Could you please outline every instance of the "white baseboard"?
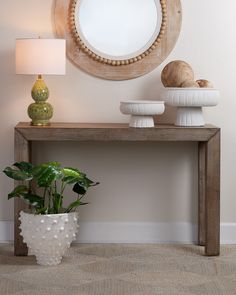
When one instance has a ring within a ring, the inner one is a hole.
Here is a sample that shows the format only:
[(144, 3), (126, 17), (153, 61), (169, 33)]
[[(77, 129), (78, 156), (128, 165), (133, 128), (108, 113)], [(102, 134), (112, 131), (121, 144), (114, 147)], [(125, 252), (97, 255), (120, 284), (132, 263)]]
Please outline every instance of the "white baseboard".
[(0, 243), (8, 243), (13, 241), (14, 239), (14, 225), (13, 221), (0, 221)]
[(221, 239), (221, 244), (236, 244), (236, 223), (221, 223), (220, 231)]
[(100, 243), (166, 243), (191, 243), (196, 241), (196, 227), (189, 223), (152, 223), (148, 222), (144, 223), (135, 222), (131, 223), (106, 223), (100, 222), (96, 223), (92, 222), (87, 222), (85, 223), (81, 223), (79, 230), (78, 237), (77, 241), (81, 243), (91, 243), (95, 242)]
[[(119, 222), (81, 222), (78, 235), (76, 242), (81, 243), (174, 243), (191, 244), (197, 242), (197, 226), (190, 223), (152, 223), (148, 222), (144, 223), (134, 222), (127, 223)], [(236, 244), (236, 223), (221, 223), (221, 244)], [(14, 236), (14, 225), (13, 221), (0, 221), (0, 243), (6, 243), (13, 242)]]

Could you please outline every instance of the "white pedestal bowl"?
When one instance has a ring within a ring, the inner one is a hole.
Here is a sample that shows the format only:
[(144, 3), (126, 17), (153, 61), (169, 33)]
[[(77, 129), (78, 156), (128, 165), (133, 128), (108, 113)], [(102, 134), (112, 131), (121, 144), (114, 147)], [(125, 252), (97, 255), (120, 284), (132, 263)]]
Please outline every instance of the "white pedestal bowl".
[(205, 124), (204, 118), (203, 116), (202, 107), (216, 106), (219, 102), (220, 94), (219, 90), (215, 89), (207, 88), (165, 88), (162, 93), (161, 97), (165, 102), (168, 105), (177, 107), (177, 113), (175, 125), (180, 126), (204, 126)]
[(131, 115), (131, 116), (129, 124), (130, 127), (143, 128), (154, 127), (154, 123), (153, 116), (162, 114), (165, 110), (164, 101), (147, 101), (144, 100), (140, 101), (122, 101), (120, 104), (120, 110), (123, 114), (127, 115)]

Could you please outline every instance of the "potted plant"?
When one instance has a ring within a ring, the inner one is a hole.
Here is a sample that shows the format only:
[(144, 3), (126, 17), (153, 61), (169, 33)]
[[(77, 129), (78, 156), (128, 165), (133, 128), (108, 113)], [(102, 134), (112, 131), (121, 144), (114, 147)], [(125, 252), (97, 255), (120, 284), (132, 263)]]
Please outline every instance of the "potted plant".
[[(37, 263), (43, 265), (54, 265), (59, 264), (67, 248), (69, 248), (71, 243), (75, 239), (78, 228), (78, 214), (76, 210), (79, 206), (87, 204), (83, 199), (89, 187), (94, 186), (98, 184), (89, 179), (84, 173), (75, 168), (67, 167), (62, 167), (59, 162), (52, 162), (35, 165), (28, 162), (17, 162), (11, 167), (6, 167), (3, 172), (9, 177), (20, 182), (8, 196), (8, 199), (17, 197), (22, 199), (29, 204), (31, 209), (29, 213), (21, 211), (20, 216), (21, 225), (20, 226), (24, 242), (27, 244), (30, 253), (36, 256)], [(76, 199), (67, 206), (64, 206), (65, 194), (65, 190), (67, 186), (72, 186), (72, 191), (77, 194)]]

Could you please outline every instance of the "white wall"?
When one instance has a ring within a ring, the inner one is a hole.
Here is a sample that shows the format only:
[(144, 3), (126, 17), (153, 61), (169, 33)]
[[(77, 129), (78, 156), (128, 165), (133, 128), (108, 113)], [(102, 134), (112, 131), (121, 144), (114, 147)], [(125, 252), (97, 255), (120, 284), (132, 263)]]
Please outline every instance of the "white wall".
[[(221, 92), (221, 101), (219, 106), (205, 110), (205, 120), (222, 128), (221, 203), (221, 219), (223, 223), (236, 223), (236, 189), (234, 183), (235, 179), (236, 145), (235, 119), (236, 93), (235, 83), (236, 71), (236, 1), (228, 0), (223, 3), (219, 0), (182, 0), (183, 10), (183, 24), (180, 37), (174, 50), (165, 62), (154, 71), (142, 77), (132, 80), (119, 82), (102, 80), (88, 75), (67, 62), (67, 75), (59, 77), (52, 76), (45, 79), (51, 91), (50, 101), (54, 107), (53, 121), (90, 122), (127, 122), (128, 118), (119, 113), (119, 103), (121, 99), (158, 99), (160, 88), (160, 72), (166, 63), (175, 59), (184, 59), (192, 65), (198, 78), (210, 79)], [(116, 222), (139, 223), (149, 222), (156, 223), (195, 223), (197, 214), (197, 164), (196, 145), (191, 143), (182, 144), (178, 143), (142, 144), (125, 143), (95, 144), (67, 144), (43, 144), (35, 146), (35, 161), (58, 160), (67, 165), (76, 165), (87, 172), (93, 179), (101, 182), (100, 186), (90, 191), (88, 198), (91, 204), (80, 209), (80, 217), (82, 222), (103, 222), (111, 224)], [(52, 0), (37, 0), (8, 1), (0, 0), (0, 86), (1, 92), (0, 101), (1, 105), (0, 110), (1, 125), (0, 132), (0, 165), (1, 169), (13, 162), (13, 127), (20, 121), (29, 121), (25, 110), (31, 101), (30, 92), (35, 77), (28, 76), (16, 76), (14, 72), (14, 46), (15, 38), (28, 37), (53, 37), (51, 21)], [(7, 194), (14, 184), (1, 173), (0, 178), (0, 221), (13, 220), (13, 201), (7, 201)], [(162, 121), (173, 121), (173, 110), (162, 117)]]

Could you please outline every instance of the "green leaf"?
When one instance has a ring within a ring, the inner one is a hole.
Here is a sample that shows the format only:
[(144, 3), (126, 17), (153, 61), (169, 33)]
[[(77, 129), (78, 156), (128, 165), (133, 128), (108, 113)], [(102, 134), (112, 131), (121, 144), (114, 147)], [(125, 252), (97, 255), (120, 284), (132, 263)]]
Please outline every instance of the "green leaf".
[(75, 184), (73, 188), (73, 191), (80, 195), (84, 195), (89, 187), (94, 186), (100, 184), (98, 183), (99, 182), (95, 183), (91, 180), (86, 177), (85, 178), (81, 180), (76, 183)]
[(10, 167), (6, 167), (3, 171), (8, 177), (13, 179), (15, 180), (24, 181), (28, 181), (32, 179), (33, 177), (32, 175), (26, 172), (19, 170), (13, 169)]
[(47, 207), (42, 207), (44, 208), (39, 208), (37, 209), (36, 207), (36, 214), (50, 214), (50, 213)]
[(58, 165), (60, 164), (57, 162), (52, 162), (53, 164), (52, 166), (51, 163), (42, 164), (37, 166), (33, 169), (33, 174), (39, 187), (48, 187), (56, 180), (61, 178), (62, 174), (61, 172), (61, 168)]
[(22, 161), (23, 162), (17, 162), (12, 165), (16, 167), (18, 168), (18, 169), (27, 173), (32, 173), (33, 165), (31, 163)]
[(42, 165), (46, 165), (55, 167), (60, 168), (61, 167), (61, 163), (59, 162), (53, 161), (55, 162), (49, 162)]
[(88, 187), (94, 184), (94, 182), (86, 177), (84, 178), (84, 182), (86, 185)]
[(24, 191), (22, 187), (22, 191), (19, 190), (19, 193), (17, 193), (13, 191), (12, 193), (8, 194), (8, 199), (10, 199), (14, 197), (17, 197), (22, 199), (27, 203), (31, 205), (36, 208), (42, 208), (44, 206), (44, 202), (43, 198), (37, 195), (28, 193), (29, 192), (22, 192)]
[(86, 205), (90, 203), (86, 203), (79, 201), (81, 200), (77, 200), (73, 202), (67, 207), (65, 212), (67, 212), (67, 213), (71, 211), (73, 209), (77, 208), (79, 206)]
[(68, 184), (72, 184), (76, 182), (78, 182), (78, 180), (84, 179), (82, 178), (86, 175), (82, 173), (77, 169), (68, 167), (66, 167), (62, 169), (62, 172), (64, 176), (62, 179), (62, 181)]
[(83, 185), (82, 185), (78, 182), (76, 183), (75, 184), (73, 188), (73, 191), (78, 194), (80, 195), (84, 195), (86, 192), (87, 191)]
[(83, 181), (85, 186), (88, 188), (92, 186), (95, 186), (99, 184), (99, 182), (94, 182), (86, 177), (85, 177)]
[(81, 177), (83, 177), (85, 174), (78, 170), (79, 169), (69, 167), (65, 167), (62, 169), (62, 173), (63, 172), (65, 176)]
[(8, 199), (15, 197), (17, 197), (21, 194), (24, 193), (28, 193), (29, 190), (27, 186), (23, 185), (18, 185), (18, 186), (14, 188), (14, 190), (10, 193), (8, 195)]

